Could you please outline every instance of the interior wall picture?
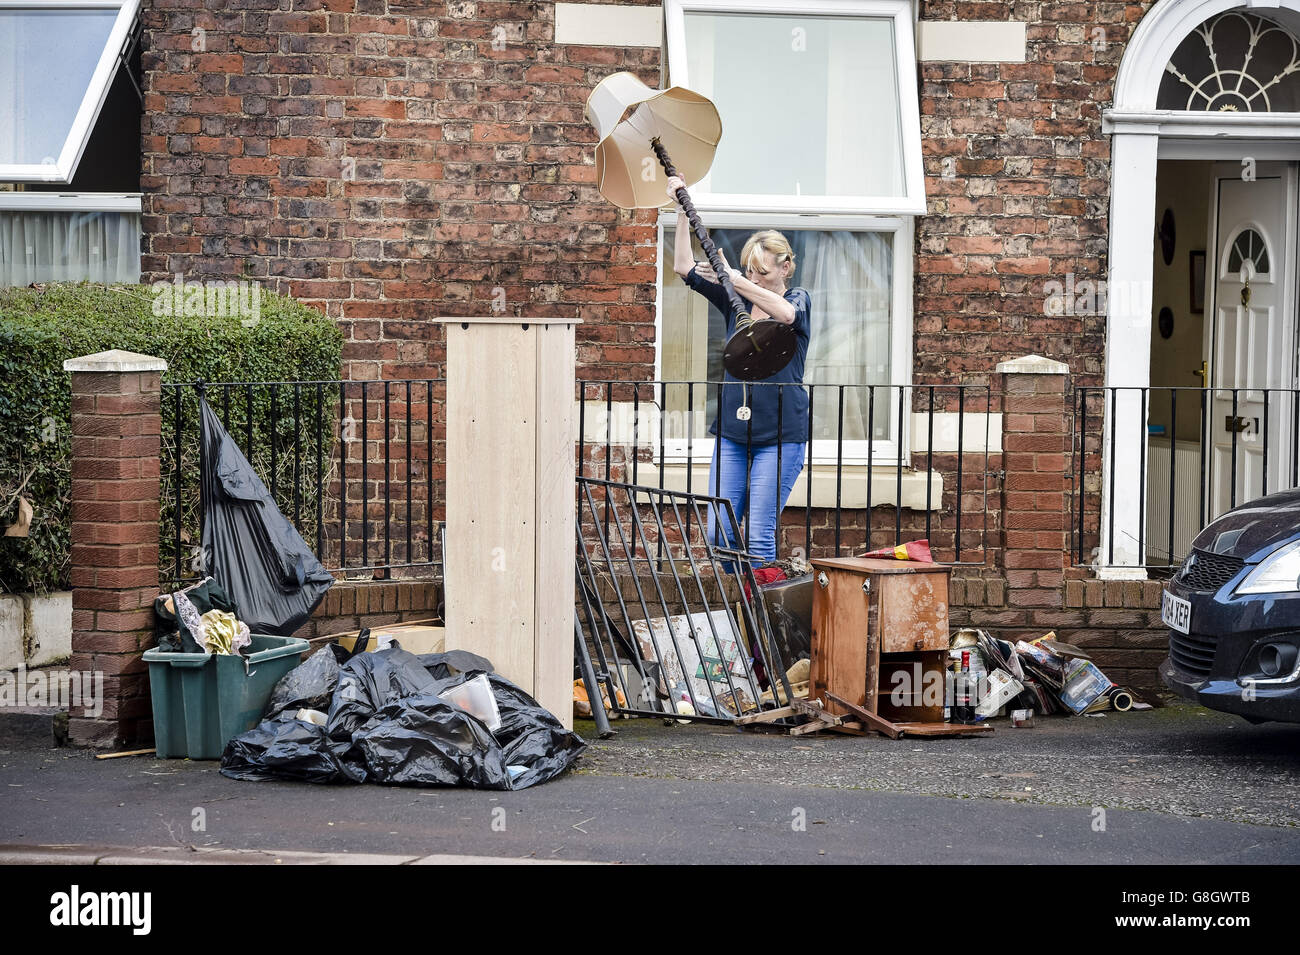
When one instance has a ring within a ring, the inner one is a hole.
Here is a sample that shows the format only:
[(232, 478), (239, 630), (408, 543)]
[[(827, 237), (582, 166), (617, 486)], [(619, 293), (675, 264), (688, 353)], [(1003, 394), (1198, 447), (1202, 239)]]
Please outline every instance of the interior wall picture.
[(1203, 314), (1205, 300), (1206, 250), (1195, 250), (1190, 252), (1189, 272), (1190, 290), (1190, 311), (1194, 314)]
[(1176, 247), (1176, 228), (1174, 214), (1172, 208), (1166, 208), (1161, 221), (1157, 228), (1156, 233), (1161, 249), (1162, 257), (1165, 265), (1169, 266), (1173, 263)]

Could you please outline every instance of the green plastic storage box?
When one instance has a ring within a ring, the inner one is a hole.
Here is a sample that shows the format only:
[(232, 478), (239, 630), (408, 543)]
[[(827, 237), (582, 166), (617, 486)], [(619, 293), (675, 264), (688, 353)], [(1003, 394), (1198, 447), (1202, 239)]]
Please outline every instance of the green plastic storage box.
[(277, 681), (300, 663), (300, 656), (310, 648), (306, 640), (264, 635), (252, 635), (247, 660), (239, 655), (169, 652), (152, 649), (142, 655), (149, 668), (157, 756), (164, 758), (219, 759), (228, 741), (255, 726), (259, 721)]

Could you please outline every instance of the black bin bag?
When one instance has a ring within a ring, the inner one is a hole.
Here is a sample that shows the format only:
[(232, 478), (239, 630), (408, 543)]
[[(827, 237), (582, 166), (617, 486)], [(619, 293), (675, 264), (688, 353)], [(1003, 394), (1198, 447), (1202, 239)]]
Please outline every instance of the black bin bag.
[(306, 622), (334, 581), (280, 511), (266, 488), (206, 401), (200, 400), (202, 456), (201, 491), (204, 516), (202, 543), (205, 569), (218, 581), (237, 609), (237, 616), (255, 633), (288, 637)]
[[(399, 648), (391, 647), (371, 653), (357, 654), (333, 671), (335, 660), (321, 651), (282, 680), (275, 693), (289, 705), (229, 742), (222, 757), (220, 773), (239, 780), (287, 779), (321, 783), (370, 783), (411, 786), (458, 786), (496, 790), (520, 790), (562, 775), (581, 755), (587, 744), (516, 685), (495, 673), (490, 661), (462, 650), (417, 656)], [(493, 732), (479, 718), (447, 700), (442, 694), (480, 675), (487, 677), (502, 723)], [(333, 682), (326, 727), (297, 720), (293, 704)]]

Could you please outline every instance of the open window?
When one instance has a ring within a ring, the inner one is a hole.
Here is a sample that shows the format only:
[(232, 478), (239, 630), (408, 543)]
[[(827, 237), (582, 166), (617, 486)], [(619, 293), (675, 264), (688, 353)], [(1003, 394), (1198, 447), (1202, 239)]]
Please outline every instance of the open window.
[(138, 12), (139, 0), (83, 0), (79, 2), (50, 1), (39, 3), (0, 3), (0, 120), (0, 181), (71, 183), (112, 84)]
[(140, 0), (53, 0), (41, 3), (0, 0), (0, 287), (54, 281), (138, 282), (140, 277), (141, 199), (139, 194), (141, 109), (137, 15)]

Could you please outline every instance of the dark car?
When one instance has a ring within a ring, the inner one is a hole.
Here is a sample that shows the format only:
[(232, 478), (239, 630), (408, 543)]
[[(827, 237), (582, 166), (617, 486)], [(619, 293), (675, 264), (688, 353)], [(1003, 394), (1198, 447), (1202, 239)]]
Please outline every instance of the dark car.
[(1170, 629), (1169, 656), (1159, 669), (1164, 683), (1183, 697), (1213, 709), (1238, 714), (1253, 722), (1276, 721), (1300, 722), (1300, 490), (1290, 490), (1251, 501), (1220, 516), (1197, 535), (1185, 563), (1167, 584), (1162, 602), (1162, 619)]

